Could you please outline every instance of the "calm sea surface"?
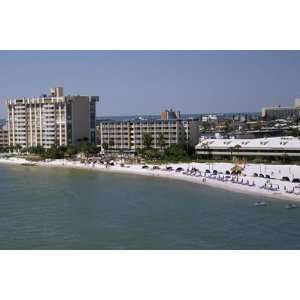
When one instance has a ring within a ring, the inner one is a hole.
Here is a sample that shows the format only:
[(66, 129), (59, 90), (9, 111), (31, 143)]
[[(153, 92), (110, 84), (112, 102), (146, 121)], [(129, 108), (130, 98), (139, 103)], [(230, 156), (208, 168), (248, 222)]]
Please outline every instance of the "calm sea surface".
[(265, 207), (254, 207), (252, 203), (263, 198), (224, 191), (194, 184), (164, 179), (102, 173), (95, 171), (0, 165), (0, 249), (7, 249), (300, 249), (300, 209), (289, 210), (284, 208), (286, 203), (280, 200), (264, 199), (269, 205)]

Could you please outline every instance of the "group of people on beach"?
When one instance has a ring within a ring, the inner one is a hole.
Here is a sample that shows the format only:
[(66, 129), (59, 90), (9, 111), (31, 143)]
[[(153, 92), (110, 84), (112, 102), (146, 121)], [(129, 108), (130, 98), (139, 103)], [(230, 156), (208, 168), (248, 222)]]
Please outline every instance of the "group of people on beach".
[[(201, 181), (199, 182), (206, 183), (208, 178), (209, 179), (225, 182), (229, 182), (233, 184), (238, 184), (244, 186), (253, 187), (257, 186), (254, 180), (250, 181), (249, 179), (245, 178), (241, 178), (241, 174), (224, 174), (220, 172), (215, 171), (211, 173), (207, 171), (201, 171), (196, 168), (189, 168), (185, 171), (180, 167), (175, 170), (176, 173), (178, 173), (177, 170), (180, 169), (179, 171), (182, 175), (194, 177), (201, 177)], [(276, 192), (280, 191), (280, 185), (276, 183), (271, 182), (271, 180), (267, 179), (262, 186), (258, 187), (261, 189), (272, 192)], [(291, 194), (300, 195), (300, 185), (299, 188), (299, 192), (297, 192), (294, 186), (290, 189), (284, 186), (284, 192)], [(162, 170), (174, 171), (172, 167), (167, 167)]]
[[(291, 183), (284, 185), (279, 182), (277, 183), (267, 177), (264, 183), (263, 178), (252, 175), (259, 178), (252, 180), (239, 170), (238, 174), (234, 173), (235, 170), (227, 171), (223, 173), (216, 170), (211, 171), (207, 169), (202, 171), (195, 167), (189, 167), (185, 169), (182, 165), (177, 165), (177, 168), (173, 166), (164, 166), (166, 167), (158, 166), (136, 165), (127, 165), (122, 161), (112, 161), (86, 160), (76, 161), (71, 162), (72, 165), (78, 165), (89, 168), (96, 168), (104, 169), (121, 170), (120, 167), (124, 170), (130, 167), (130, 173), (134, 173), (137, 172), (141, 174), (152, 174), (155, 176), (159, 176), (163, 174), (159, 171), (163, 171), (181, 176), (183, 175), (195, 178), (199, 178), (199, 183), (207, 184), (207, 180), (211, 180), (230, 183), (247, 187), (254, 187), (258, 184), (258, 189), (264, 190), (270, 192), (279, 192), (281, 191), (288, 194), (300, 195), (300, 185), (296, 186)], [(149, 173), (143, 170), (154, 171)], [(67, 162), (61, 164), (64, 165), (68, 165)]]

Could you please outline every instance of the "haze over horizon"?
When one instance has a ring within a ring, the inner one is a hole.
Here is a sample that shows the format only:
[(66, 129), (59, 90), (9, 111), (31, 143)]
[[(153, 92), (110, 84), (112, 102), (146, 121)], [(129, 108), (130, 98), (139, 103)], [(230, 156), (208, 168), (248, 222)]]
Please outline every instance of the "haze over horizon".
[(250, 112), (259, 111), (262, 106), (271, 106), (276, 105), (289, 106), (293, 105), (294, 98), (300, 95), (300, 51), (0, 51), (0, 118), (6, 117), (6, 109), (4, 101), (9, 98), (28, 97), (35, 97), (45, 93), (49, 93), (51, 87), (63, 85), (65, 94), (99, 95), (101, 99), (97, 107), (97, 116), (138, 115), (156, 115), (162, 110), (170, 108), (186, 113), (227, 112)]

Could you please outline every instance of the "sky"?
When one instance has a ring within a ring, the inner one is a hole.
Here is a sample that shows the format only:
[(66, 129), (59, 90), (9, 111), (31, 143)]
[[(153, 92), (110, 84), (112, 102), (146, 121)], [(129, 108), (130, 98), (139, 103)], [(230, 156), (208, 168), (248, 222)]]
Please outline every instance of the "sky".
[(64, 86), (65, 95), (100, 95), (100, 101), (97, 105), (97, 116), (104, 116), (158, 114), (163, 110), (171, 108), (186, 113), (229, 112), (251, 112), (260, 111), (262, 106), (285, 105), (293, 105), (294, 98), (300, 95), (300, 51), (0, 51), (0, 117), (6, 117), (5, 99), (11, 98), (39, 96), (43, 93), (49, 93), (51, 87), (58, 86)]

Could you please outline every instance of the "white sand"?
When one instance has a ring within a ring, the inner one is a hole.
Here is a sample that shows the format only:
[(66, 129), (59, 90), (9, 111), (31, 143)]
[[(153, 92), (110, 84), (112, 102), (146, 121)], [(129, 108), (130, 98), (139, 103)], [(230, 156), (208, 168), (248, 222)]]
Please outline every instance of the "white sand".
[[(167, 165), (160, 165), (160, 170), (152, 170), (153, 165), (149, 165), (149, 169), (142, 169), (142, 165), (126, 165), (125, 167), (121, 167), (118, 163), (114, 166), (110, 166), (107, 168), (101, 164), (90, 165), (62, 159), (63, 160), (55, 160), (47, 162), (43, 162), (33, 163), (39, 166), (76, 168), (97, 170), (107, 172), (111, 172), (160, 177), (187, 181), (199, 184), (203, 184), (232, 191), (240, 192), (250, 194), (254, 194), (289, 200), (293, 200), (300, 201), (300, 195), (286, 193), (285, 188), (290, 191), (293, 187), (295, 191), (300, 193), (300, 184), (288, 182), (284, 182), (280, 180), (283, 176), (287, 176), (291, 180), (294, 178), (300, 178), (300, 166), (292, 165), (277, 165), (255, 164), (245, 164), (242, 174), (246, 176), (238, 176), (239, 181), (243, 180), (245, 183), (248, 179), (250, 183), (254, 182), (256, 186), (252, 187), (245, 185), (233, 183), (229, 181), (225, 182), (210, 178), (206, 178), (206, 182), (203, 182), (203, 177), (197, 177), (185, 175), (182, 172), (168, 171), (163, 170)], [(206, 169), (216, 170), (225, 174), (226, 170), (230, 170), (234, 165), (230, 163), (188, 163), (190, 164), (180, 163), (176, 164), (167, 164), (175, 169), (181, 166), (185, 171), (194, 167), (204, 173)], [(259, 188), (264, 185), (267, 179), (252, 176), (255, 172), (259, 174), (261, 173), (265, 175), (267, 174), (271, 176), (270, 182), (273, 187), (279, 185), (279, 191), (272, 191)], [(0, 163), (19, 164), (29, 163), (24, 159), (16, 158), (4, 159), (0, 158)]]

